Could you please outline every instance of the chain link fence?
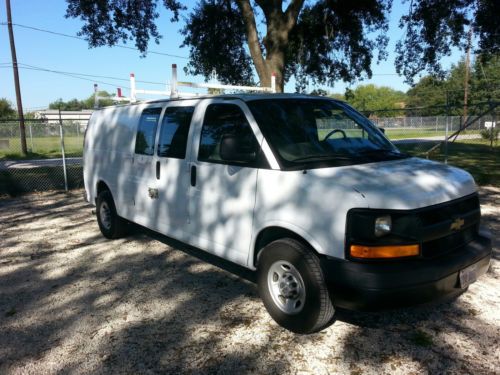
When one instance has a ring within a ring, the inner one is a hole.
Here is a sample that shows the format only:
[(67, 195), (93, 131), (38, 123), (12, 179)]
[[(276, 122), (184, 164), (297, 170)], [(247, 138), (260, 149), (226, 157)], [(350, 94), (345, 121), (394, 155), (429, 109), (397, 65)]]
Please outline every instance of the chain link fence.
[[(469, 107), (469, 116), (447, 115), (436, 115), (428, 116), (419, 114), (419, 112), (428, 112), (430, 108), (404, 109), (404, 115), (400, 115), (401, 109), (394, 109), (394, 116), (390, 116), (390, 110), (383, 110), (383, 116), (378, 115), (377, 111), (365, 112), (376, 125), (384, 130), (387, 137), (400, 149), (415, 155), (445, 161), (456, 153), (473, 146), (485, 153), (494, 152), (498, 142), (500, 130), (500, 106), (498, 102), (491, 102)], [(451, 111), (450, 107), (442, 109), (444, 111)]]
[(87, 120), (66, 118), (61, 121), (27, 119), (25, 123), (26, 142), (28, 151), (27, 155), (23, 155), (21, 149), (19, 120), (0, 120), (0, 194), (17, 195), (27, 192), (51, 190), (66, 190), (83, 187), (83, 167), (82, 163), (83, 141)]
[[(450, 163), (467, 169), (482, 168), (489, 171), (499, 169), (496, 163), (500, 160), (498, 142), (500, 127), (500, 105), (490, 103), (486, 106), (471, 108), (470, 116), (437, 115), (429, 116), (421, 115), (428, 109), (400, 109), (377, 111), (364, 111), (374, 124), (384, 129), (387, 137), (402, 151), (417, 156)], [(79, 118), (66, 118), (59, 120), (25, 120), (28, 155), (22, 156), (18, 120), (0, 120), (0, 194), (17, 195), (22, 193), (35, 191), (72, 189), (83, 187), (82, 159), (83, 141), (87, 120)], [(481, 165), (466, 165), (469, 158), (473, 164), (480, 160)]]

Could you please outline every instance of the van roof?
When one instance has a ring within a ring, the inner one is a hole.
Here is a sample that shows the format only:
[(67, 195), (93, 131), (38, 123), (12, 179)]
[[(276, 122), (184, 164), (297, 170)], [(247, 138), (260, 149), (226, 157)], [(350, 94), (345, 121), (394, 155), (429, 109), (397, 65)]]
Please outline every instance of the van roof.
[(175, 101), (192, 100), (211, 99), (240, 100), (247, 102), (250, 101), (262, 99), (274, 99), (297, 98), (315, 98), (319, 99), (323, 98), (337, 101), (341, 101), (336, 99), (325, 97), (304, 94), (292, 93), (283, 93), (277, 94), (265, 93), (261, 94), (255, 93), (243, 93), (239, 94), (232, 94), (210, 95), (203, 95), (191, 97), (183, 97), (175, 98), (146, 100), (128, 104), (118, 104), (111, 106), (104, 107), (99, 109), (114, 107), (122, 107), (136, 105), (168, 102)]

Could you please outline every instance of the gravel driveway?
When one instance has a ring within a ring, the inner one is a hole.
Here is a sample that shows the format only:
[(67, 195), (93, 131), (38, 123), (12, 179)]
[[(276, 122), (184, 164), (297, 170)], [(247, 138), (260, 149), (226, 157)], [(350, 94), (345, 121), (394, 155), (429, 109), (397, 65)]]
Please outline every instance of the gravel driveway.
[(252, 274), (218, 259), (140, 228), (125, 240), (108, 241), (100, 235), (91, 207), (82, 201), (82, 192), (34, 194), (13, 199), (0, 199), (0, 374), (91, 373), (206, 373), (367, 374), (457, 373), (484, 374), (500, 374), (500, 246), (497, 237), (500, 232), (500, 188), (482, 188), (483, 216), (495, 236), (495, 252), (491, 270), (455, 301), (419, 308), (376, 313), (338, 312), (336, 324), (320, 333), (307, 336), (295, 335), (277, 326), (268, 315), (258, 297)]

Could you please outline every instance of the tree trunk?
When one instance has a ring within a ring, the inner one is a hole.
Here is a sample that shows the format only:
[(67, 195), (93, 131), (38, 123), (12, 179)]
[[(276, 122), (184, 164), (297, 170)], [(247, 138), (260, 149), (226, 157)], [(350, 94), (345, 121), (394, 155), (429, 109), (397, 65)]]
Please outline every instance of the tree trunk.
[(285, 61), (284, 57), (285, 55), (284, 51), (279, 51), (281, 52), (276, 52), (271, 55), (268, 55), (264, 61), (264, 74), (261, 76), (259, 73), (260, 84), (264, 87), (271, 87), (271, 78), (274, 73), (276, 80), (276, 92), (280, 93), (284, 91), (284, 78)]
[(271, 78), (273, 74), (276, 76), (276, 92), (284, 92), (284, 75), (286, 67), (286, 63), (285, 58), (289, 35), (296, 23), (300, 11), (304, 3), (304, 0), (292, 0), (287, 9), (283, 13), (281, 2), (277, 2), (261, 0), (256, 0), (256, 2), (262, 9), (266, 20), (267, 28), (267, 33), (263, 40), (263, 44), (266, 52), (266, 57), (264, 58), (258, 36), (254, 12), (249, 0), (237, 0), (238, 5), (242, 13), (246, 28), (247, 41), (252, 59), (259, 77), (261, 86), (267, 87), (271, 87)]

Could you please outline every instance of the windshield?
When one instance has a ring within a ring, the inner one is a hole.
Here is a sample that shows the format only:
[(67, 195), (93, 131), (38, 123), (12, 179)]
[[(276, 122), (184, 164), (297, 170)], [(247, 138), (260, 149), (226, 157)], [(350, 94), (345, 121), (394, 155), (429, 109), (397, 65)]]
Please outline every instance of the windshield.
[(249, 107), (271, 147), (277, 154), (282, 165), (286, 168), (310, 168), (326, 166), (358, 164), (384, 160), (390, 160), (405, 157), (369, 120), (346, 104), (326, 99), (290, 98), (292, 99), (264, 99), (247, 102)]

